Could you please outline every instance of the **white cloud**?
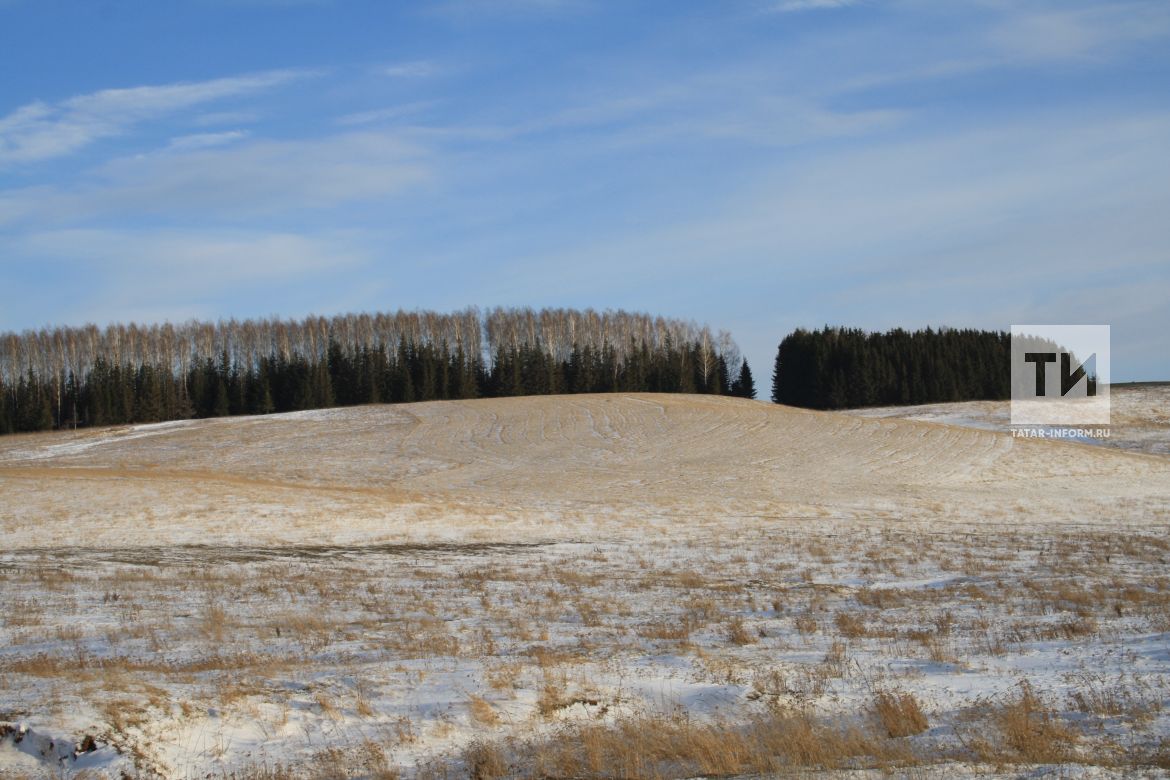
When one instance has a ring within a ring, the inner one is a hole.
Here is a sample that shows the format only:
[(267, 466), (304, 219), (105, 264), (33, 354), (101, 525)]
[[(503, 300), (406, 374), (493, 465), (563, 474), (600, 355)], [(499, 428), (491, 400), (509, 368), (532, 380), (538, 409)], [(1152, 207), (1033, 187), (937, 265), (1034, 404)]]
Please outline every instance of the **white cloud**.
[(173, 138), (167, 147), (168, 151), (186, 151), (217, 147), (227, 145), (248, 137), (248, 132), (239, 130), (216, 133), (204, 133), (187, 135)]
[(781, 0), (770, 7), (769, 11), (780, 13), (790, 13), (814, 10), (835, 9), (854, 5), (858, 0)]
[(261, 116), (257, 111), (231, 111), (209, 112), (192, 117), (190, 124), (201, 127), (212, 127), (218, 125), (237, 125), (252, 124), (258, 122)]
[(364, 264), (370, 256), (351, 235), (305, 235), (283, 232), (212, 230), (160, 230), (72, 229), (31, 233), (12, 240), (7, 248), (35, 260), (65, 262), (87, 275), (97, 272), (107, 290), (124, 290), (129, 297), (174, 300), (214, 290), (229, 290), (234, 286), (303, 276)]
[(309, 75), (306, 71), (283, 70), (207, 81), (106, 90), (70, 98), (55, 104), (37, 102), (18, 108), (0, 120), (0, 167), (49, 159), (70, 154), (100, 139), (120, 135), (136, 125), (200, 105), (269, 89)]
[(418, 101), (401, 105), (352, 113), (339, 117), (336, 121), (337, 125), (348, 126), (353, 126), (371, 124), (393, 120), (416, 114), (436, 105), (437, 101)]
[(245, 6), (295, 7), (304, 6), (315, 6), (322, 7), (333, 5), (336, 0), (202, 0), (210, 4)]
[(444, 0), (428, 5), (428, 10), (450, 17), (459, 18), (482, 16), (545, 14), (568, 12), (579, 12), (592, 8), (592, 0)]
[(992, 34), (992, 43), (1010, 56), (1023, 60), (1061, 60), (1094, 58), (1109, 54), (1126, 45), (1167, 37), (1170, 33), (1170, 6), (1163, 2), (1153, 3), (1114, 3), (1100, 7), (1063, 9), (1037, 12), (1029, 11), (1009, 12)]
[[(389, 134), (349, 133), (318, 140), (237, 142), (237, 138), (204, 137), (184, 148), (172, 148), (165, 154), (142, 155), (114, 160), (95, 171), (86, 182), (66, 190), (42, 187), (0, 192), (0, 223), (63, 224), (111, 215), (156, 214), (182, 220), (215, 217), (237, 219), (304, 209), (326, 209), (347, 203), (392, 195), (429, 181), (431, 174), (424, 151)], [(236, 142), (223, 149), (208, 141)]]
[[(1081, 0), (972, 0), (968, 2), (938, 2), (934, 0), (890, 0), (879, 7), (888, 12), (875, 22), (811, 39), (815, 44), (789, 51), (790, 67), (805, 76), (810, 87), (829, 95), (876, 89), (883, 89), (882, 100), (905, 99), (896, 87), (955, 80), (996, 71), (1025, 73), (1056, 64), (1087, 66), (1112, 66), (1145, 47), (1170, 44), (1170, 5), (1163, 0), (1104, 3)], [(907, 29), (906, 18), (914, 18), (913, 32)]]
[(965, 76), (1003, 66), (1002, 58), (989, 56), (973, 57), (963, 59), (946, 59), (932, 60), (926, 59), (918, 64), (890, 70), (876, 70), (847, 78), (831, 89), (838, 92), (872, 89)]
[(0, 236), (0, 257), (21, 257), (37, 275), (14, 278), (12, 297), (0, 315), (7, 328), (25, 327), (24, 323), (67, 322), (181, 321), (192, 317), (251, 316), (306, 314), (333, 304), (341, 292), (384, 289), (385, 277), (367, 279), (385, 242), (360, 231), (294, 231), (197, 227), (178, 229), (84, 229), (40, 230), (21, 236)]
[(395, 78), (420, 78), (435, 75), (439, 70), (438, 66), (432, 61), (424, 60), (418, 60), (390, 65), (380, 68), (379, 72), (383, 75)]
[(760, 100), (746, 106), (728, 107), (726, 113), (712, 116), (691, 126), (690, 130), (712, 137), (744, 140), (763, 145), (792, 146), (828, 139), (863, 135), (897, 125), (905, 116), (904, 112), (892, 110), (835, 111), (807, 100), (772, 98)]
[(485, 143), (500, 143), (541, 135), (581, 151), (581, 138), (588, 137), (588, 148), (597, 151), (609, 147), (630, 147), (665, 143), (719, 140), (775, 147), (790, 147), (824, 140), (860, 136), (887, 129), (903, 121), (908, 112), (893, 109), (841, 110), (831, 108), (817, 95), (807, 95), (781, 84), (753, 77), (752, 69), (740, 67), (696, 74), (666, 83), (631, 85), (565, 106), (557, 105), (541, 112), (521, 105), (512, 106), (512, 115), (524, 117), (490, 124), (418, 129), (419, 134), (441, 140), (450, 137)]

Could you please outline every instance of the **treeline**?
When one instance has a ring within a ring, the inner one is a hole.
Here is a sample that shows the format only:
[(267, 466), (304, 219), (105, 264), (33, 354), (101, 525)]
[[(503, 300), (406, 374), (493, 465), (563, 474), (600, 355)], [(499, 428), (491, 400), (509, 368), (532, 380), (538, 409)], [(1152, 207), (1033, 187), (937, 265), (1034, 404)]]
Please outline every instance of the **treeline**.
[(472, 309), (450, 314), (419, 312), (217, 322), (48, 329), (0, 336), (0, 433), (302, 410), (342, 405), (540, 394), (627, 391), (733, 394), (755, 397), (751, 373), (730, 335), (685, 321), (636, 313), (495, 308), (484, 314)]
[(868, 333), (858, 329), (827, 327), (813, 331), (799, 329), (785, 337), (779, 345), (774, 367), (772, 400), (777, 403), (816, 409), (835, 409), (870, 406), (921, 404), (971, 400), (997, 400), (1011, 397), (1011, 340), (1009, 332), (928, 328), (910, 332), (898, 328), (884, 333)]

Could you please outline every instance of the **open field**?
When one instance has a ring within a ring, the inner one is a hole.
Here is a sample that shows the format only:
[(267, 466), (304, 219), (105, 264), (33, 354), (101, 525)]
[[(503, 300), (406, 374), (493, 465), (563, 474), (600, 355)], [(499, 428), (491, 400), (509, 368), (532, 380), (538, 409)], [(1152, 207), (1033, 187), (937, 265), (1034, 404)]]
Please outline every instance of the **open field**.
[[(1170, 455), (1170, 383), (1137, 383), (1111, 387), (1111, 436), (1107, 439), (1087, 440), (1083, 442), (1127, 451)], [(976, 401), (893, 407), (879, 407), (850, 410), (851, 414), (879, 418), (898, 418), (947, 424), (1004, 432), (1010, 429), (1010, 405), (1008, 401)]]
[[(1170, 752), (1170, 457), (1011, 437), (995, 431), (903, 419), (810, 412), (733, 399), (666, 394), (524, 398), (369, 407), (0, 438), (0, 777), (299, 777), (690, 776), (892, 769), (919, 777), (1039, 774), (1056, 765), (1065, 776), (1167, 776)], [(1156, 398), (1129, 423), (1159, 452), (1165, 405)]]

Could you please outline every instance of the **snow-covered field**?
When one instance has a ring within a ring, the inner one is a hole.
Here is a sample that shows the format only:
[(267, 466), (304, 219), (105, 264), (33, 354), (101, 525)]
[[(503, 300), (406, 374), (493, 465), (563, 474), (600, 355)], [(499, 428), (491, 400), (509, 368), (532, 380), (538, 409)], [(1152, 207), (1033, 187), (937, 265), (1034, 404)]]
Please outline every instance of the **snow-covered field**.
[[(809, 412), (739, 400), (692, 396), (612, 395), (436, 402), (0, 438), (0, 777), (130, 777), (685, 776), (828, 769), (898, 771), (923, 776), (1046, 774), (1053, 765), (1065, 776), (1164, 776), (1170, 761), (1170, 457), (1019, 438), (990, 430), (903, 419)], [(1128, 426), (1164, 453), (1165, 396), (1132, 404)]]
[[(1128, 451), (1170, 455), (1170, 382), (1114, 386), (1110, 395), (1110, 436), (1106, 438), (1085, 438), (1080, 443), (1099, 445)], [(932, 422), (1004, 432), (1010, 431), (1010, 407), (1008, 401), (978, 401), (894, 407), (878, 407), (850, 410), (851, 414), (879, 418), (897, 418)]]

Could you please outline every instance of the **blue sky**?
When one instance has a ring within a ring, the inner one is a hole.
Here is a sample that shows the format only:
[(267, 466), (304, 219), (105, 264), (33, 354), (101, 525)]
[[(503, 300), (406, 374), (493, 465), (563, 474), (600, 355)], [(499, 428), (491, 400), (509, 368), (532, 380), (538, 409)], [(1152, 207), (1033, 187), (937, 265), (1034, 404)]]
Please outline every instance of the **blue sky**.
[(938, 325), (1008, 329), (1012, 323), (1106, 323), (1112, 325), (1115, 380), (1170, 378), (1170, 3), (991, 0), (732, 0), (721, 2), (594, 2), (590, 0), (450, 0), (418, 4), (332, 0), (175, 0), (171, 2), (0, 0), (0, 331), (69, 324), (507, 305), (625, 308), (690, 318), (731, 330), (751, 362), (765, 396), (777, 341), (794, 327), (839, 324), (876, 329)]

